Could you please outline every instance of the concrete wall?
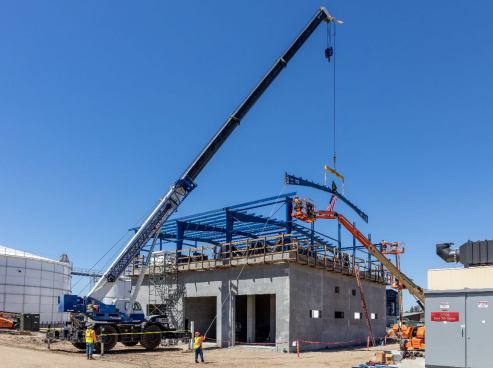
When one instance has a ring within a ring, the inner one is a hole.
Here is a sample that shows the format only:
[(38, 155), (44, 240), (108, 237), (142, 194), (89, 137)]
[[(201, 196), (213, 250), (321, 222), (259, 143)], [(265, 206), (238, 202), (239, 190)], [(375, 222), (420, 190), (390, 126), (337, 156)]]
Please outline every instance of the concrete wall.
[[(187, 315), (198, 315), (193, 312), (187, 312), (188, 307), (193, 308), (194, 298), (209, 297), (216, 297), (216, 335), (218, 340), (233, 341), (235, 333), (234, 295), (248, 295), (271, 294), (271, 314), (275, 316), (275, 341), (286, 342), (297, 340), (323, 341), (328, 342), (346, 341), (368, 337), (368, 330), (364, 316), (360, 319), (354, 319), (354, 312), (363, 312), (356, 278), (294, 263), (280, 263), (260, 265), (209, 270), (198, 272), (179, 272), (178, 281), (184, 288), (184, 294), (179, 308), (184, 308), (185, 318), (190, 319)], [(385, 336), (386, 310), (386, 298), (385, 285), (362, 280), (368, 312), (377, 314), (377, 319), (372, 321), (372, 326), (375, 336)], [(148, 299), (148, 284), (145, 280), (137, 300), (145, 305)], [(326, 345), (301, 344), (301, 350), (313, 350), (325, 348)], [(285, 349), (292, 351), (297, 350), (289, 343), (275, 345), (278, 351)], [(322, 319), (310, 318), (310, 310), (322, 310)], [(335, 319), (335, 311), (344, 311), (344, 319)], [(218, 342), (218, 346), (227, 347), (232, 344), (228, 342)], [(173, 327), (184, 328), (183, 321)], [(339, 294), (335, 293), (335, 286), (339, 287)], [(352, 289), (356, 290), (356, 295), (352, 295)], [(202, 324), (208, 326), (212, 320)], [(197, 326), (202, 322), (194, 321)]]
[[(354, 312), (363, 313), (360, 295), (356, 278), (293, 263), (290, 266), (290, 336), (291, 340), (298, 340), (329, 342), (339, 342), (365, 338), (369, 335), (364, 313), (361, 319), (354, 319)], [(375, 336), (385, 337), (386, 311), (386, 294), (384, 285), (362, 280), (362, 285), (368, 312), (377, 314), (377, 319), (371, 320), (372, 329)], [(300, 343), (300, 350), (312, 350), (324, 348), (331, 345), (318, 345)], [(323, 318), (310, 318), (310, 310), (320, 310)], [(335, 311), (344, 313), (344, 319), (335, 318)], [(362, 344), (362, 341), (352, 343), (339, 346)], [(356, 290), (356, 295), (352, 295), (352, 290)], [(291, 351), (295, 351), (296, 347), (290, 347)], [(337, 285), (339, 293), (334, 292)]]
[[(281, 264), (254, 266), (246, 266), (240, 275), (241, 267), (222, 269), (218, 269), (201, 272), (180, 272), (178, 280), (185, 286), (185, 298), (212, 296), (217, 296), (217, 340), (234, 341), (234, 295), (275, 294), (276, 298), (275, 314), (276, 318), (276, 341), (289, 341), (289, 264)], [(227, 342), (218, 342), (218, 346), (227, 347), (232, 344)], [(279, 349), (288, 348), (288, 343), (279, 347)]]
[(216, 338), (216, 322), (214, 319), (217, 307), (217, 297), (184, 297), (184, 319), (188, 320), (189, 325), (188, 328), (190, 328), (190, 323), (194, 321), (194, 328), (195, 332), (199, 331), (202, 335), (208, 330), (207, 337), (212, 338)]

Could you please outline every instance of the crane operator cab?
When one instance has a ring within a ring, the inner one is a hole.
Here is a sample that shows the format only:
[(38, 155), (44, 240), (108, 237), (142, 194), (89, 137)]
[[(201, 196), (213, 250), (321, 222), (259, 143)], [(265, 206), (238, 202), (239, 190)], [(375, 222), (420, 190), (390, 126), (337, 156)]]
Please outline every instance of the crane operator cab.
[[(139, 302), (134, 302), (133, 305), (130, 315), (131, 318), (135, 321), (145, 320), (145, 315)], [(125, 312), (127, 309), (129, 305), (130, 301), (127, 299), (118, 299), (113, 302), (113, 306), (114, 304), (116, 308), (116, 311)]]

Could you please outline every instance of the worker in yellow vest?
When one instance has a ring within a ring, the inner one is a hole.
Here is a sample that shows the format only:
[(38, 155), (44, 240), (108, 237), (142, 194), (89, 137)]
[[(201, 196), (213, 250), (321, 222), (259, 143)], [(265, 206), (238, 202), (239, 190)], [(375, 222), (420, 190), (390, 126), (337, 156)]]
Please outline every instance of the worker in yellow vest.
[(302, 200), (297, 196), (299, 195), (295, 195), (294, 203), (295, 205), (295, 210), (296, 212), (300, 212), (302, 209)]
[(86, 342), (86, 351), (87, 359), (89, 360), (93, 360), (93, 356), (92, 358), (93, 353), (94, 345), (97, 341), (96, 335), (92, 324), (91, 324), (87, 327), (85, 336)]
[(206, 338), (205, 336), (201, 337), (200, 334), (200, 332), (196, 332), (195, 335), (194, 341), (195, 359), (195, 363), (199, 363), (198, 358), (199, 354), (200, 356), (202, 364), (204, 362), (202, 347), (202, 343), (205, 339)]

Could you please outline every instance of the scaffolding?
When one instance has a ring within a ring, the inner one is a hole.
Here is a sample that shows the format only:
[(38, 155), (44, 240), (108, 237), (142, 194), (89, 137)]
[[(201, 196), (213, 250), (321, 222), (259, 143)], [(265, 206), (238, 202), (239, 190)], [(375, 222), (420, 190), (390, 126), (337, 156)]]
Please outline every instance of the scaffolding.
[(169, 321), (171, 325), (180, 324), (183, 316), (181, 316), (183, 309), (178, 306), (184, 291), (178, 282), (178, 274), (176, 264), (176, 253), (168, 252), (163, 252), (158, 255), (154, 256), (148, 270), (149, 289), (149, 302), (147, 308), (147, 315), (160, 315), (173, 316), (174, 321)]

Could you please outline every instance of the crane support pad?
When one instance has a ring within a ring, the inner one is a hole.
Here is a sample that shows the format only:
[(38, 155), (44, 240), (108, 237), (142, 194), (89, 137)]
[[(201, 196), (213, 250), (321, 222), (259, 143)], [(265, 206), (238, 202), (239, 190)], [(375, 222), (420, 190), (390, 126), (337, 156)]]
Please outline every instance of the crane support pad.
[(300, 177), (298, 177), (285, 173), (285, 185), (296, 185), (309, 187), (324, 191), (332, 194), (336, 196), (343, 202), (356, 212), (367, 224), (368, 222), (368, 216), (361, 210), (347, 199), (346, 197), (339, 193), (326, 186), (306, 180)]

